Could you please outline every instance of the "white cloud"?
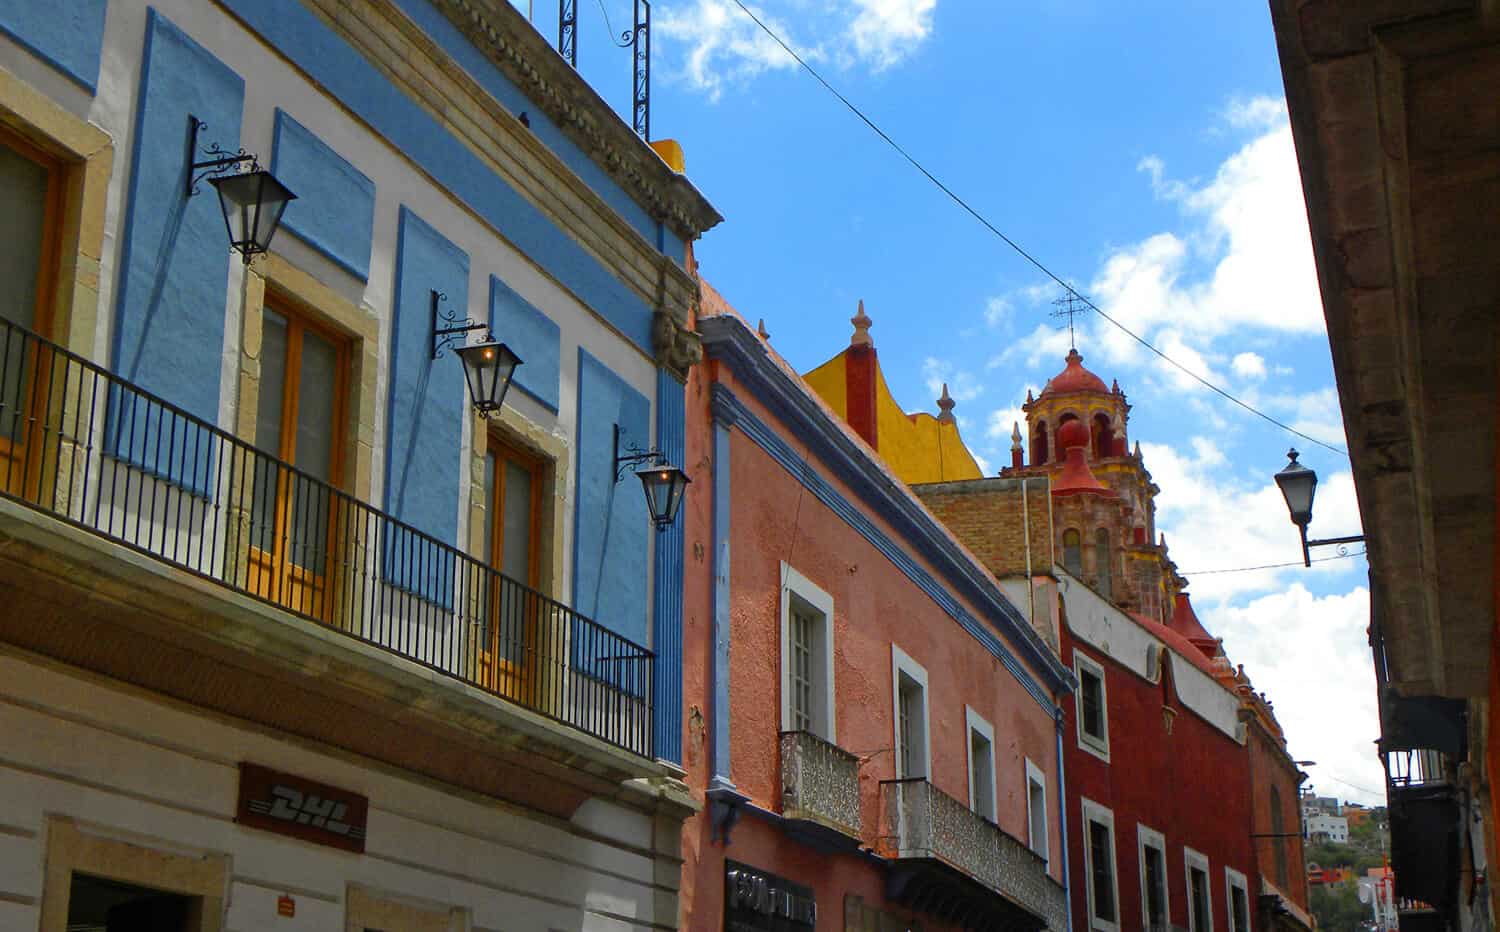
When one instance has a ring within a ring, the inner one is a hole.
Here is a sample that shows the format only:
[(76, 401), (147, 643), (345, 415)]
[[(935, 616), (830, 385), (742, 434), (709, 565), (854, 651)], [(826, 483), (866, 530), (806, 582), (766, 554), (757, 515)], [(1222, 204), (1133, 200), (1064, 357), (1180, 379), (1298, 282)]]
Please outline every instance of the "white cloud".
[[(1171, 446), (1146, 442), (1141, 444), (1146, 467), (1161, 490), (1157, 497), (1157, 529), (1166, 533), (1173, 561), (1187, 576), (1195, 601), (1216, 602), (1266, 592), (1309, 573), (1323, 577), (1358, 567), (1356, 559), (1328, 560), (1303, 569), (1298, 535), (1271, 475), (1284, 464), (1278, 456), (1265, 463), (1262, 477), (1253, 482), (1241, 481), (1226, 469), (1227, 459), (1213, 440), (1195, 436), (1190, 454)], [(1318, 527), (1336, 528), (1339, 535), (1357, 533), (1359, 518), (1351, 474), (1345, 470), (1321, 478), (1313, 520)], [(1217, 570), (1295, 562), (1296, 566), (1232, 573), (1211, 572)]]
[[(787, 52), (729, 0), (693, 0), (680, 6), (666, 6), (658, 10), (654, 29), (658, 37), (687, 46), (681, 65), (677, 67), (690, 85), (707, 93), (714, 101), (720, 97), (726, 84), (742, 82), (768, 70), (796, 68), (796, 62)], [(819, 58), (817, 49), (802, 49), (791, 38), (785, 26), (754, 5), (751, 10), (805, 58)]]
[(1235, 374), (1245, 379), (1258, 380), (1264, 379), (1267, 374), (1265, 359), (1257, 353), (1247, 351), (1236, 354), (1232, 359), (1231, 367)]
[(922, 367), (924, 382), (934, 402), (941, 396), (943, 384), (947, 385), (951, 397), (957, 402), (971, 401), (983, 393), (983, 385), (968, 371), (957, 371), (951, 362), (933, 357), (925, 357)]
[(1207, 628), (1224, 639), (1225, 650), (1233, 663), (1243, 664), (1258, 691), (1266, 692), (1274, 704), (1293, 759), (1315, 758), (1317, 766), (1307, 768), (1318, 793), (1383, 806), (1384, 777), (1373, 742), (1379, 735), (1373, 663), (1365, 632), (1369, 622), (1369, 594), (1362, 586), (1343, 594), (1316, 596), (1298, 582), (1283, 590), (1242, 604), (1198, 611)]
[(930, 34), (932, 26), (932, 16), (937, 0), (852, 0), (858, 12), (849, 26), (848, 37), (858, 57), (871, 63), (876, 70), (882, 70), (895, 64), (905, 57)]
[[(860, 66), (876, 72), (890, 68), (918, 50), (932, 31), (935, 0), (763, 0), (746, 6), (807, 62), (831, 61), (842, 67)], [(662, 74), (681, 80), (717, 101), (728, 87), (743, 84), (765, 72), (797, 68), (794, 58), (740, 9), (734, 0), (685, 0), (657, 8), (655, 30), (662, 56)], [(795, 34), (787, 21), (797, 24)]]
[[(1204, 354), (1213, 341), (1234, 332), (1237, 339), (1254, 332), (1310, 335), (1322, 333), (1324, 328), (1299, 173), (1283, 101), (1262, 97), (1232, 104), (1224, 116), (1230, 126), (1256, 134), (1220, 166), (1212, 179), (1205, 182), (1172, 179), (1164, 160), (1154, 155), (1142, 159), (1137, 167), (1148, 176), (1156, 197), (1176, 204), (1187, 224), (1183, 232), (1158, 232), (1108, 254), (1089, 290), (1104, 310), (1128, 329), (1159, 345), (1163, 331), (1173, 331)], [(1127, 335), (1101, 321), (1093, 324), (1095, 340), (1113, 364), (1139, 364), (1145, 351)], [(1206, 261), (1209, 272), (1197, 272)]]

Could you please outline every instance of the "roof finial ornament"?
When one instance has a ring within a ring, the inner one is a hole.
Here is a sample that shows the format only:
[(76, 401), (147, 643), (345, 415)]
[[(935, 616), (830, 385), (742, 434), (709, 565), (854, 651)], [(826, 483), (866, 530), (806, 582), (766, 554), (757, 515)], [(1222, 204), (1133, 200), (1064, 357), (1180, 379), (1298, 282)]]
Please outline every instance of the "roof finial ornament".
[(1013, 428), (1011, 436), (1012, 444), (1011, 448), (1012, 452), (1018, 452), (1023, 451), (1022, 438), (1018, 422), (1013, 422)]
[(1112, 380), (1112, 386), (1111, 390), (1112, 394), (1119, 395), (1120, 393), (1120, 389), (1117, 378)]
[(1074, 316), (1087, 310), (1087, 304), (1070, 284), (1067, 284), (1063, 295), (1051, 303), (1058, 309), (1051, 312), (1050, 316), (1055, 319), (1067, 318), (1070, 345), (1070, 349), (1076, 352), (1076, 342), (1074, 328)]
[(761, 339), (765, 341), (769, 341), (770, 335), (765, 325), (764, 319), (760, 318), (758, 323), (757, 332)]
[(1034, 398), (1032, 390), (1028, 387), (1026, 402), (1026, 404), (1030, 405), (1034, 402)]
[(1133, 456), (1138, 460), (1142, 460), (1142, 454), (1139, 440), (1135, 440)]
[(940, 410), (937, 420), (943, 423), (951, 423), (955, 422), (955, 417), (952, 413), (956, 403), (949, 393), (946, 382), (942, 384), (942, 392), (937, 404)]
[(864, 303), (862, 299), (858, 303), (857, 315), (850, 319), (855, 329), (851, 339), (851, 346), (873, 346), (873, 340), (868, 332), (873, 322), (865, 313)]

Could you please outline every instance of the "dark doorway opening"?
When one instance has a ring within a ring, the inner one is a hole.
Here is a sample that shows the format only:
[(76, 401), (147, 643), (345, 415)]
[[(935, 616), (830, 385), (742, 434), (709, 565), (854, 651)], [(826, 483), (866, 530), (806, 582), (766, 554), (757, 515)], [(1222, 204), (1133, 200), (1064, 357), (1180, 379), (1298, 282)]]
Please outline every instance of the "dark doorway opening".
[(192, 932), (201, 926), (201, 899), (87, 875), (74, 873), (71, 883), (67, 924), (68, 932)]

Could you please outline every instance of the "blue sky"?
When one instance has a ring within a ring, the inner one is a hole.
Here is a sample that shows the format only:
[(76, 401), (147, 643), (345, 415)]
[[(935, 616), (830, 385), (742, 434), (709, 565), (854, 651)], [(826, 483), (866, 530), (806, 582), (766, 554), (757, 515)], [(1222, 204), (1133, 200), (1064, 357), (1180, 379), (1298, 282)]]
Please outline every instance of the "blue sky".
[[(1048, 0), (1027, 4), (958, 0), (755, 0), (751, 7), (878, 123), (989, 219), (1111, 314), (1208, 379), (1321, 440), (1344, 444), (1270, 20), (1263, 3)], [(688, 175), (727, 218), (697, 249), (703, 273), (747, 318), (764, 320), (777, 349), (805, 372), (845, 346), (857, 300), (864, 298), (887, 380), (907, 410), (933, 410), (939, 384), (948, 381), (969, 447), (992, 468), (1008, 461), (1009, 435), (1021, 399), (1061, 369), (1068, 336), (1047, 316), (1058, 289), (923, 179), (802, 71), (728, 0), (656, 0), (652, 133), (684, 144)], [(1160, 488), (1158, 519), (1180, 570), (1197, 571), (1284, 562), (1299, 557), (1296, 535), (1270, 478), (1293, 443), (1322, 477), (1313, 534), (1328, 537), (1359, 532), (1347, 461), (1246, 414), (1154, 360), (1095, 315), (1080, 320), (1078, 344), (1091, 370), (1120, 383), (1135, 407), (1129, 428)], [(1318, 791), (1372, 803), (1384, 780), (1371, 743), (1378, 735), (1369, 648), (1366, 566), (1357, 558), (1286, 569), (1194, 576), (1190, 587), (1199, 615), (1274, 702), (1296, 758), (1319, 761), (1309, 772)], [(631, 20), (628, 0), (579, 0), (581, 70), (612, 103), (628, 114), (630, 53), (607, 44), (604, 10), (619, 33)], [(536, 26), (555, 36), (556, 10), (539, 0)]]

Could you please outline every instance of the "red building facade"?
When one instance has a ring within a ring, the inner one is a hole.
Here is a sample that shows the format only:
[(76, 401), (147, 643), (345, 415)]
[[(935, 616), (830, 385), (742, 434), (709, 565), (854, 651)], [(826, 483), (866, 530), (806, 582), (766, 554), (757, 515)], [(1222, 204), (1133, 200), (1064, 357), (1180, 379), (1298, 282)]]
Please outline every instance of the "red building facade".
[(1068, 671), (986, 570), (744, 321), (708, 290), (699, 327), (707, 360), (694, 368), (687, 390), (687, 461), (695, 466), (694, 491), (682, 512), (690, 571), (685, 596), (686, 780), (705, 806), (684, 832), (681, 899), (686, 929), (1065, 929), (1069, 859), (1059, 802), (1065, 780), (1063, 717), (1071, 682)]

